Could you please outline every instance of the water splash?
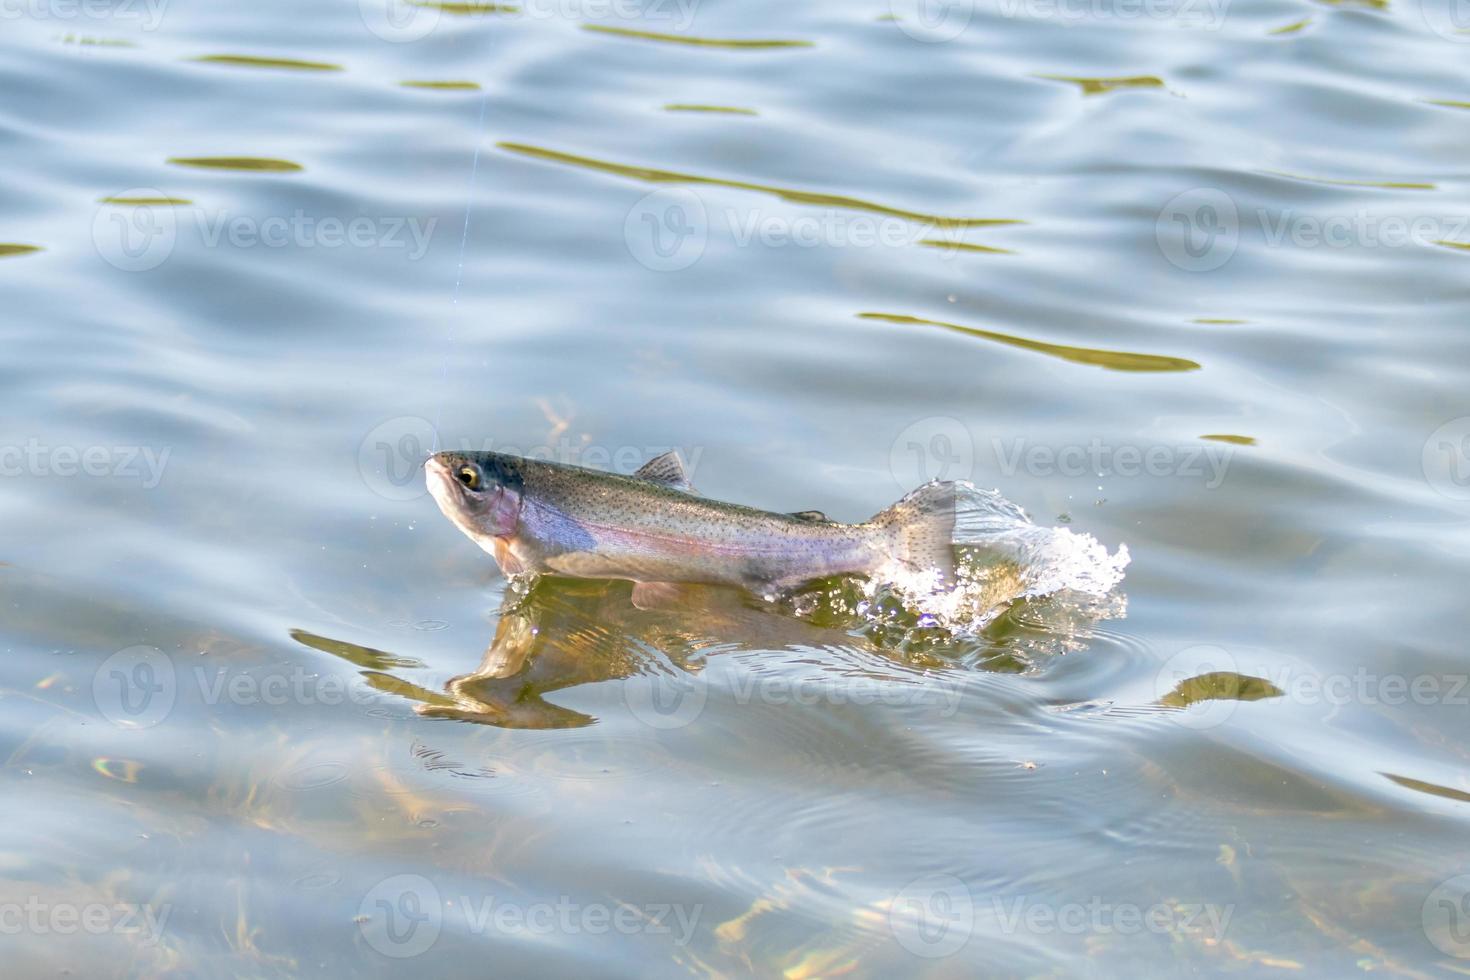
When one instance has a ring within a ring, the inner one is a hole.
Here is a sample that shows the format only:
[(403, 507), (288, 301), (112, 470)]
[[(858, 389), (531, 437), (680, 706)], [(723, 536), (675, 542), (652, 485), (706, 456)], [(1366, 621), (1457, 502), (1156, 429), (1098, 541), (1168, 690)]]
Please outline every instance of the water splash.
[(953, 584), (943, 583), (937, 570), (915, 570), (895, 564), (867, 583), (871, 599), (880, 599), (886, 590), (896, 593), (919, 617), (919, 624), (961, 633), (977, 633), (1017, 601), (1065, 593), (1104, 598), (1121, 583), (1131, 555), (1123, 544), (1113, 553), (1089, 534), (1034, 524), (1024, 510), (995, 491), (977, 488), (967, 482), (955, 483), (955, 574)]
[[(1126, 617), (1128, 600), (1117, 591), (1130, 558), (1125, 544), (1112, 553), (1088, 533), (1035, 525), (1022, 509), (995, 492), (955, 482), (954, 578), (947, 583), (936, 569), (915, 570), (896, 562), (871, 578), (848, 576), (820, 580), (777, 600), (789, 613), (825, 624), (846, 627), (885, 648), (919, 654), (930, 649), (956, 650), (955, 639), (976, 638), (978, 655), (997, 654), (1002, 645), (1016, 659), (1016, 629), (1023, 627), (1035, 654), (1057, 654), (1082, 645), (1096, 621)], [(1032, 658), (1021, 655), (1016, 667), (1023, 670)]]
[(1012, 562), (978, 559), (966, 566), (967, 580), (951, 593), (914, 595), (883, 581), (853, 576), (824, 580), (776, 601), (781, 611), (817, 625), (848, 630), (891, 656), (898, 655), (910, 664), (931, 668), (976, 667), (990, 671), (1021, 673), (1035, 669), (1054, 657), (1089, 647), (1098, 634), (1097, 623), (1127, 617), (1127, 597), (1116, 589), (1102, 595), (1066, 590), (1035, 597), (1025, 596), (1024, 571)]

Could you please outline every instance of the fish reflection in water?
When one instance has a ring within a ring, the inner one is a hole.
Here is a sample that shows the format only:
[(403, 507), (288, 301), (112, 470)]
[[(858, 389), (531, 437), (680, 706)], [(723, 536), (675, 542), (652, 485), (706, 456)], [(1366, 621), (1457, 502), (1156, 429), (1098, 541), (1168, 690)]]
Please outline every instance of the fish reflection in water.
[[(947, 631), (924, 627), (898, 606), (871, 599), (851, 581), (833, 580), (773, 604), (731, 587), (684, 585), (657, 608), (640, 608), (631, 601), (631, 584), (541, 577), (524, 596), (507, 591), (493, 637), (475, 670), (448, 679), (441, 693), (414, 683), (395, 672), (429, 666), (420, 660), (298, 630), (290, 634), (297, 642), (357, 664), (370, 687), (414, 702), (418, 715), (520, 729), (578, 728), (596, 723), (595, 717), (546, 701), (547, 694), (584, 685), (677, 671), (680, 676), (698, 675), (711, 656), (749, 651), (844, 650), (872, 658), (865, 677), (876, 682), (917, 683), (934, 671), (1026, 671), (1039, 657), (1083, 646), (1094, 622), (1123, 614), (1125, 597), (1056, 596), (1020, 603), (963, 644)], [(850, 656), (842, 668), (850, 672)]]

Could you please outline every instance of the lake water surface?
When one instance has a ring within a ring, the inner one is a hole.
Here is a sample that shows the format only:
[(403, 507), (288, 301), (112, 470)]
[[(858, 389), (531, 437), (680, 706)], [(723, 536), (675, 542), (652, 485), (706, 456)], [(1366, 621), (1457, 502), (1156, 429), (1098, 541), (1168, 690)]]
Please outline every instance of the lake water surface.
[[(1470, 675), (1465, 590), (1470, 565), (1470, 16), (1443, 0), (893, 0), (509, 0), (508, 4), (161, 0), (0, 0), (0, 327), (0, 760), (0, 940), (6, 976), (167, 977), (380, 976), (1447, 976), (1470, 971)], [(710, 589), (674, 608), (635, 609), (627, 585), (544, 581), (522, 598), (432, 504), (416, 466), (437, 445), (519, 451), (625, 472), (676, 446), (710, 497), (860, 521), (929, 477), (967, 478), (1133, 557), (1118, 591), (1021, 602), (972, 635), (952, 635), (865, 607), (844, 587), (778, 605)]]

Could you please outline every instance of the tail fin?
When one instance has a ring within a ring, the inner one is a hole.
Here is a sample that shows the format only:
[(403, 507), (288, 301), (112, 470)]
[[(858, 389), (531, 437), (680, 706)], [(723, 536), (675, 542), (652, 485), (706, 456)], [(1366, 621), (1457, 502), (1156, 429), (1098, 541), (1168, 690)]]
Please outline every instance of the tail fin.
[(905, 577), (932, 578), (932, 590), (939, 590), (952, 586), (955, 576), (954, 535), (957, 522), (956, 483), (936, 481), (923, 485), (872, 518), (870, 523), (881, 529), (883, 536), (880, 547), (884, 550), (887, 568), (884, 577), (889, 579), (896, 570)]

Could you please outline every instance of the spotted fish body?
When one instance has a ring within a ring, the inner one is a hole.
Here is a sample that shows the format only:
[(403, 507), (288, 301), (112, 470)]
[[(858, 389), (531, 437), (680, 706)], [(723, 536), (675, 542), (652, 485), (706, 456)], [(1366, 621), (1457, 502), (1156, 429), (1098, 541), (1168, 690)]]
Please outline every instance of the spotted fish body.
[(936, 580), (946, 580), (953, 572), (954, 484), (930, 483), (863, 524), (832, 522), (816, 511), (783, 514), (705, 498), (695, 492), (676, 453), (664, 454), (630, 476), (490, 452), (442, 452), (426, 463), (427, 483), (442, 511), (511, 575), (556, 574), (581, 578), (625, 579), (640, 583), (693, 583), (730, 585), (764, 593), (786, 590), (817, 578), (846, 574), (873, 575), (898, 567), (934, 570)]

